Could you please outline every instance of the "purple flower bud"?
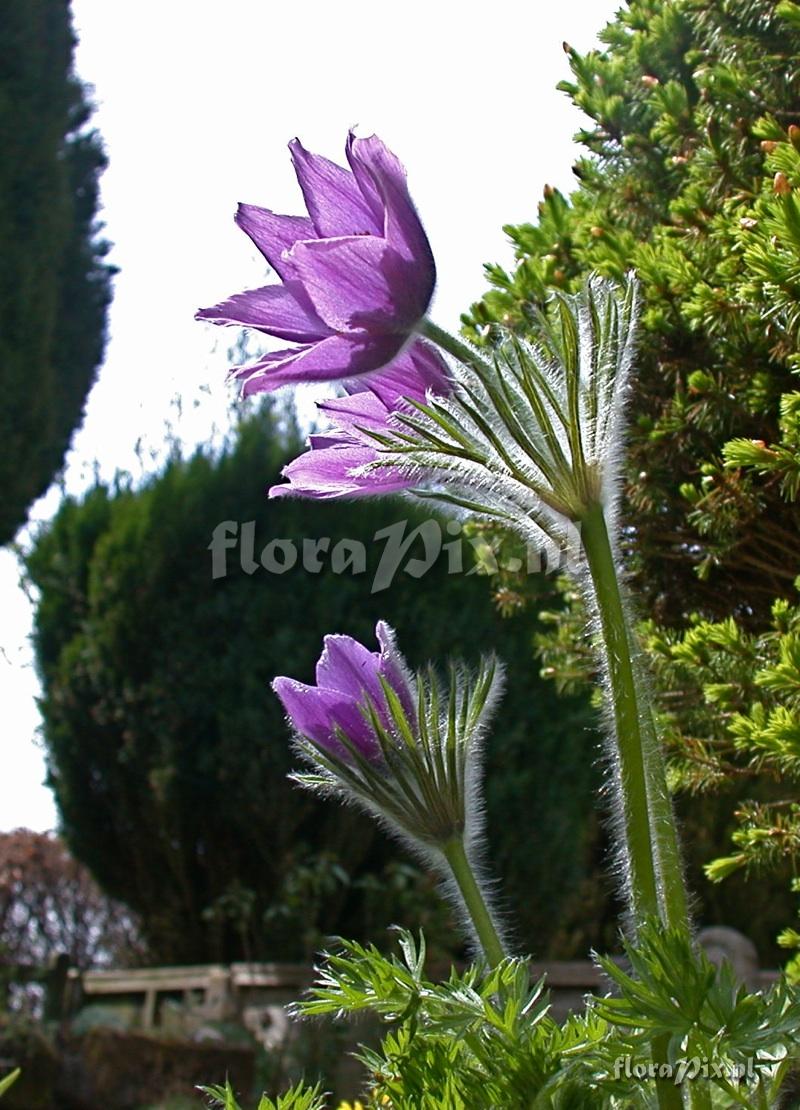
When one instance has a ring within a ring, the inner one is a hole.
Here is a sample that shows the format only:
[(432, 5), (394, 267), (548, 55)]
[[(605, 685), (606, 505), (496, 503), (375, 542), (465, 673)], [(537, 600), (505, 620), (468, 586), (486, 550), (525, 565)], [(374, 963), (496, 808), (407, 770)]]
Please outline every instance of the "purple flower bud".
[[(494, 656), (484, 657), (473, 674), (457, 662), (449, 665), (449, 682), (442, 682), (431, 666), (411, 678), (388, 625), (380, 621), (375, 628), (380, 650), (372, 652), (348, 636), (328, 636), (316, 672), (316, 686), (307, 686), (282, 676), (272, 683), (295, 729), (297, 751), (309, 769), (292, 773), (291, 780), (314, 792), (353, 804), (372, 815), (445, 879), (449, 893), (473, 915), (478, 936), (495, 963), (502, 958), (502, 947), (479, 889), (483, 823), (480, 783), (481, 748), (484, 734), (502, 685), (502, 670)], [(476, 919), (472, 910), (479, 905), (483, 908)]]
[(266, 354), (255, 363), (231, 371), (242, 382), (245, 395), (301, 382), (347, 379), (380, 371), (398, 357), (428, 309), (435, 283), (435, 267), (429, 243), (407, 189), (405, 172), (400, 162), (377, 137), (358, 139), (351, 132), (345, 149), (349, 170), (307, 151), (296, 138), (289, 146), (309, 216), (285, 216), (251, 205), (239, 205), (236, 220), (281, 279), (283, 285), (271, 285), (241, 293), (197, 313), (197, 319), (252, 328), (297, 344), (290, 348)]
[(360, 756), (374, 763), (383, 760), (382, 746), (370, 719), (370, 709), (375, 713), (382, 727), (388, 731), (392, 729), (392, 715), (389, 710), (384, 683), (395, 693), (408, 720), (413, 723), (415, 719), (415, 698), (405, 662), (395, 647), (393, 631), (381, 620), (375, 628), (380, 651), (372, 652), (351, 637), (343, 635), (325, 636), (323, 652), (316, 666), (316, 685), (311, 686), (286, 677), (277, 677), (271, 686), (279, 697), (296, 733), (338, 759), (348, 762), (353, 758), (338, 734), (343, 734)]

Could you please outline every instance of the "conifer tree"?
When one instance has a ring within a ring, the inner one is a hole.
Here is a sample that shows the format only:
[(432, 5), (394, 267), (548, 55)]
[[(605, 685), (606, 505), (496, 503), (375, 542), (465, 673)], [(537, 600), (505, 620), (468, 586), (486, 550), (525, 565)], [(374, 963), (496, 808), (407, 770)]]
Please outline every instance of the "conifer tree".
[(73, 73), (73, 38), (68, 0), (0, 0), (0, 246), (0, 487), (4, 491), (0, 511), (0, 543), (7, 543), (24, 522), (31, 503), (44, 493), (61, 467), (73, 433), (82, 420), (84, 404), (103, 354), (112, 269), (103, 260), (108, 246), (98, 238), (98, 179), (106, 161), (98, 135), (87, 128), (91, 110), (86, 90)]
[[(800, 6), (788, 0), (720, 0), (631, 0), (600, 36), (605, 48), (582, 55), (565, 44), (573, 76), (560, 86), (591, 120), (578, 136), (587, 151), (574, 168), (579, 184), (569, 198), (546, 186), (535, 223), (505, 228), (516, 248), (516, 269), (486, 267), (493, 287), (464, 320), (469, 336), (490, 345), (499, 325), (519, 329), (556, 289), (574, 290), (590, 271), (618, 279), (633, 268), (641, 278), (645, 300), (638, 371), (631, 403), (630, 457), (625, 494), (628, 554), (673, 743), (676, 783), (695, 792), (724, 788), (736, 798), (735, 850), (709, 867), (711, 878), (799, 859), (800, 843), (800, 628), (796, 577), (800, 568), (800, 394), (796, 385), (800, 349)], [(546, 669), (567, 686), (588, 666), (575, 614), (552, 621), (553, 630), (542, 642)], [(500, 601), (508, 608), (524, 601), (524, 582), (506, 579)]]

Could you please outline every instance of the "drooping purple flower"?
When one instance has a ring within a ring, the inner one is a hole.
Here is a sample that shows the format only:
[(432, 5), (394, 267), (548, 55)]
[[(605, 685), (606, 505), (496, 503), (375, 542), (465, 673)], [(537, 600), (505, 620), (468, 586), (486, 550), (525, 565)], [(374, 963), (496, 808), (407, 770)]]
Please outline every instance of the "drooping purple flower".
[(345, 385), (358, 390), (349, 396), (321, 403), (318, 407), (333, 425), (326, 433), (309, 436), (309, 450), (287, 465), (281, 472), (287, 483), (270, 487), (269, 497), (298, 496), (324, 500), (396, 493), (410, 488), (414, 483), (398, 466), (363, 469), (380, 458), (379, 443), (371, 433), (385, 434), (391, 432), (391, 418), (394, 413), (410, 408), (409, 401), (425, 402), (428, 393), (444, 396), (452, 390), (445, 365), (436, 351), (422, 340), (418, 340), (398, 357), (366, 390), (362, 388), (362, 378)]
[(348, 635), (325, 636), (323, 652), (316, 666), (316, 685), (310, 686), (287, 677), (276, 677), (271, 686), (281, 701), (296, 733), (346, 763), (352, 757), (337, 735), (339, 729), (363, 757), (372, 762), (382, 760), (381, 744), (370, 722), (368, 708), (372, 707), (385, 729), (391, 729), (391, 717), (381, 679), (393, 689), (408, 719), (415, 720), (415, 698), (405, 662), (395, 646), (393, 630), (382, 620), (375, 627), (380, 651), (373, 652)]
[(269, 497), (305, 497), (317, 500), (330, 500), (402, 492), (414, 484), (396, 467), (382, 467), (363, 470), (379, 458), (376, 442), (365, 429), (386, 432), (392, 411), (373, 393), (366, 391), (320, 405), (334, 426), (323, 434), (309, 436), (309, 449), (282, 469), (282, 474), (286, 481), (269, 489)]
[(382, 369), (398, 356), (428, 309), (435, 282), (435, 268), (430, 246), (408, 191), (404, 167), (376, 136), (360, 139), (349, 133), (346, 149), (349, 170), (306, 150), (296, 138), (289, 147), (309, 216), (286, 216), (252, 205), (240, 205), (235, 219), (283, 282), (244, 292), (197, 313), (197, 319), (252, 328), (295, 343), (294, 347), (266, 354), (255, 363), (234, 369), (231, 374), (243, 382), (242, 392), (246, 395), (290, 384), (352, 378)]

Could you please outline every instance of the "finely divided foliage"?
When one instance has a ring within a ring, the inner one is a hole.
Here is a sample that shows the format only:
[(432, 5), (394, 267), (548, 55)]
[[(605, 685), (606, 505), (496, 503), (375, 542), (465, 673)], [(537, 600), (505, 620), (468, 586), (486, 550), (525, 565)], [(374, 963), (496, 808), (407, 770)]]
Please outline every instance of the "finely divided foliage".
[(391, 423), (402, 430), (376, 438), (385, 449), (367, 471), (387, 465), (416, 477), (421, 488), (413, 492), (461, 507), (480, 518), (501, 521), (530, 543), (554, 552), (575, 552), (576, 535), (573, 527), (593, 504), (602, 503), (612, 515), (617, 500), (618, 466), (624, 432), (624, 410), (635, 342), (637, 291), (635, 279), (629, 278), (620, 297), (616, 286), (599, 279), (590, 280), (578, 295), (559, 297), (539, 319), (540, 327), (533, 341), (509, 334), (487, 359), (465, 347), (462, 363), (452, 372), (456, 391), (449, 397), (431, 397), (427, 404), (416, 402), (414, 414), (397, 413)]
[[(265, 1095), (259, 1101), (257, 1110), (325, 1110), (327, 1102), (319, 1084), (312, 1087), (301, 1081), (274, 1101)], [(222, 1110), (241, 1110), (234, 1091), (227, 1080), (225, 1086), (213, 1086), (197, 1088), (211, 1100), (211, 1105)]]
[(765, 995), (748, 995), (727, 967), (716, 968), (694, 949), (687, 937), (650, 922), (641, 932), (638, 945), (627, 947), (633, 973), (621, 969), (613, 960), (597, 959), (620, 993), (616, 998), (590, 999), (586, 1013), (559, 1025), (550, 1014), (549, 997), (542, 982), (531, 983), (526, 961), (507, 959), (485, 976), (471, 967), (436, 984), (425, 976), (425, 941), (400, 930), (400, 956), (382, 954), (377, 948), (339, 940), (337, 949), (328, 954), (308, 998), (295, 1006), (300, 1017), (353, 1015), (370, 1010), (390, 1027), (379, 1050), (363, 1049), (362, 1057), (375, 1082), (369, 1106), (408, 1110), (462, 1107), (466, 1110), (529, 1110), (577, 1107), (618, 1110), (655, 1105), (641, 1074), (650, 1064), (649, 1042), (655, 1031), (670, 1042), (669, 1068), (702, 1060), (707, 1072), (692, 1079), (693, 1090), (704, 1093), (697, 1106), (771, 1107), (797, 1053), (798, 1004), (796, 996), (780, 983)]

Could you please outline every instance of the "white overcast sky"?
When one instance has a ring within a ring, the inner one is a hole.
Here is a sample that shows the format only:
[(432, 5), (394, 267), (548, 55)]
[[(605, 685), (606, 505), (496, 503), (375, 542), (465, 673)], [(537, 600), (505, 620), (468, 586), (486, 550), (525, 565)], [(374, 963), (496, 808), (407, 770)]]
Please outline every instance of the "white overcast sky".
[[(194, 310), (264, 280), (263, 263), (231, 219), (237, 200), (291, 213), (303, 211), (285, 144), (297, 134), (309, 149), (341, 161), (347, 128), (380, 135), (407, 166), (412, 194), (423, 217), (437, 260), (439, 282), (432, 316), (443, 327), (456, 329), (459, 314), (484, 291), (483, 262), (512, 260), (501, 225), (533, 219), (545, 182), (570, 191), (576, 150), (570, 139), (582, 120), (554, 85), (569, 74), (563, 39), (584, 51), (596, 45), (596, 34), (619, 6), (616, 0), (496, 1), (490, 4), (406, 0), (402, 5), (348, 0), (304, 0), (296, 3), (261, 0), (140, 0), (136, 3), (73, 0), (79, 75), (95, 87), (96, 122), (111, 161), (102, 181), (103, 218), (118, 268), (107, 355), (69, 458), (64, 482), (72, 493), (82, 490), (97, 467), (105, 478), (120, 468), (137, 473), (163, 442), (166, 422), (176, 423), (175, 397), (183, 396), (180, 436), (188, 443), (200, 442), (224, 425), (229, 394), (224, 383), (226, 352), (236, 333), (193, 322)], [(55, 827), (56, 817), (37, 740), (37, 684), (28, 643), (31, 615), (12, 553), (0, 550), (0, 700), (3, 732), (0, 829)], [(33, 508), (34, 520), (47, 520), (60, 497), (53, 491)], [(313, 411), (307, 396), (300, 399), (303, 414)]]

